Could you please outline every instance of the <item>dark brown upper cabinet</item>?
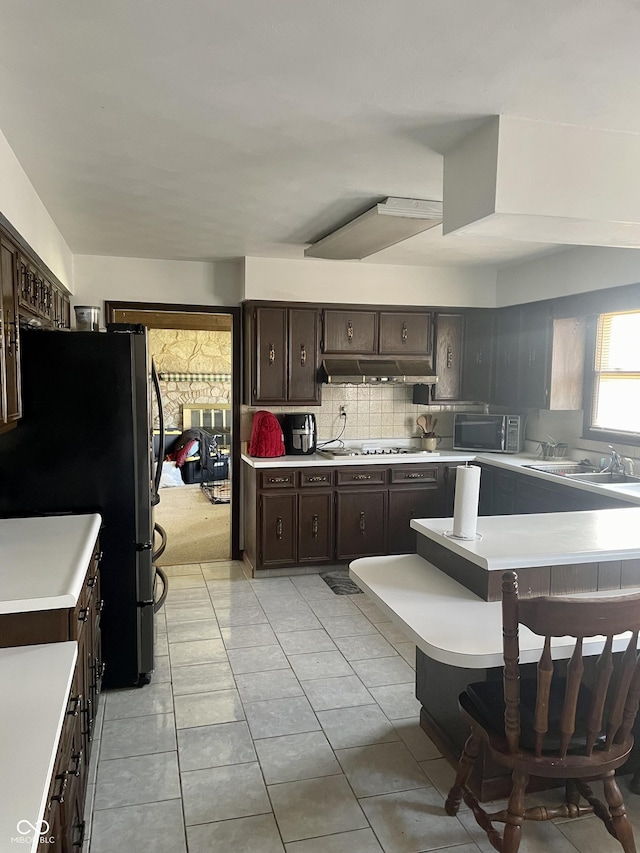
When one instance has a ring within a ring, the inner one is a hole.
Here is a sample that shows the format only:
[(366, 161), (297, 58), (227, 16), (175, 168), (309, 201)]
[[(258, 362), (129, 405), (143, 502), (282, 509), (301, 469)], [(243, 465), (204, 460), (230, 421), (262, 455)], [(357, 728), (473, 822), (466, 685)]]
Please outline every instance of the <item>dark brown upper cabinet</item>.
[(314, 308), (301, 308), (284, 305), (259, 305), (248, 303), (244, 305), (245, 315), (245, 339), (248, 345), (245, 366), (245, 400), (248, 405), (287, 404), (320, 405), (320, 387), (317, 380), (318, 356), (318, 310)]
[(18, 342), (19, 338), (18, 315), (18, 297), (16, 285), (17, 267), (17, 252), (11, 244), (0, 238), (0, 408), (0, 432), (14, 424), (21, 416), (20, 370)]
[(386, 312), (381, 312), (379, 328), (379, 354), (398, 355), (427, 355), (431, 353), (431, 330), (432, 318), (430, 313)]
[(549, 303), (539, 302), (520, 307), (519, 340), (518, 357), (517, 404), (529, 408), (547, 408), (549, 400), (549, 380), (550, 340), (552, 332)]
[(500, 405), (517, 405), (518, 399), (518, 375), (520, 316), (520, 309), (518, 305), (498, 310), (496, 318), (496, 345), (493, 402)]
[(582, 406), (582, 393), (584, 362), (585, 322), (578, 318), (552, 319), (549, 303), (543, 301), (501, 309), (497, 312), (495, 372), (493, 402), (501, 405), (525, 408), (568, 410), (579, 410)]
[(323, 311), (323, 352), (329, 354), (376, 354), (377, 350), (378, 320), (378, 311), (361, 311), (335, 310), (331, 309)]
[(320, 391), (317, 379), (318, 327), (318, 311), (314, 309), (290, 308), (288, 312), (288, 389), (287, 398), (289, 403), (320, 403)]
[(492, 396), (492, 384), (494, 352), (494, 312), (490, 309), (471, 309), (465, 313), (465, 332), (462, 371), (462, 399), (470, 401), (488, 402)]
[(439, 313), (435, 314), (435, 371), (438, 377), (438, 383), (434, 386), (433, 399), (437, 401), (457, 400), (461, 399), (462, 380), (463, 343), (465, 319), (464, 314), (454, 313)]

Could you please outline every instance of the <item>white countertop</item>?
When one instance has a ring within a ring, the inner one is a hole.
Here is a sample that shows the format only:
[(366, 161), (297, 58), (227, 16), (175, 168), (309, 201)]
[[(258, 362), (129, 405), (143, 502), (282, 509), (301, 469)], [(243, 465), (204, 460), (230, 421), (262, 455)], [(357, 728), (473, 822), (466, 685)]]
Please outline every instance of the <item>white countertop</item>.
[[(3, 698), (0, 704), (0, 731), (2, 735), (2, 750), (0, 754), (0, 773), (5, 781), (0, 799), (0, 850), (37, 850), (39, 837), (24, 823), (18, 828), (20, 821), (28, 822), (39, 830), (44, 812), (49, 785), (72, 682), (78, 646), (74, 641), (41, 645), (0, 649), (0, 686)], [(24, 836), (31, 838), (31, 843), (10, 841)]]
[(474, 462), (486, 464), (558, 485), (589, 492), (640, 505), (640, 487), (621, 484), (610, 485), (582, 482), (543, 472), (526, 467), (535, 464), (572, 463), (570, 459), (543, 460), (538, 456), (531, 454), (476, 454), (472, 452), (445, 450), (439, 450), (434, 453), (428, 453), (420, 456), (410, 455), (374, 455), (328, 458), (318, 453), (307, 455), (294, 455), (270, 458), (252, 457), (243, 452), (241, 459), (247, 464), (255, 469), (270, 468), (334, 467), (348, 465), (385, 465), (451, 462)]
[[(350, 576), (394, 622), (424, 654), (434, 660), (457, 667), (480, 668), (503, 666), (501, 601), (486, 602), (417, 555), (400, 555), (357, 559), (350, 564)], [(520, 660), (524, 663), (537, 662), (544, 640), (520, 625)], [(552, 638), (552, 654), (555, 659), (569, 658), (573, 651), (574, 640), (570, 638)], [(584, 647), (590, 654), (599, 654), (604, 644), (603, 638), (585, 639)], [(635, 589), (598, 592), (598, 596), (611, 596), (640, 591)], [(614, 645), (615, 651), (624, 647), (625, 634)], [(585, 597), (594, 595), (586, 592)]]
[(407, 464), (472, 461), (476, 458), (474, 454), (459, 451), (445, 450), (432, 453), (426, 452), (418, 454), (393, 454), (346, 456), (331, 458), (319, 453), (304, 455), (290, 455), (268, 458), (250, 456), (246, 453), (241, 454), (241, 459), (250, 466), (257, 469), (264, 468), (293, 467), (297, 468), (308, 467), (328, 467), (362, 465), (381, 465), (390, 466), (398, 463)]
[(100, 514), (88, 514), (4, 519), (0, 519), (0, 613), (28, 612), (37, 610), (75, 607), (101, 524)]
[(557, 513), (478, 517), (477, 531), (481, 538), (474, 540), (458, 540), (445, 535), (453, 529), (453, 518), (412, 519), (411, 526), (418, 534), (426, 537), (487, 571), (501, 571), (528, 567), (626, 560), (640, 558), (640, 508), (629, 508)]

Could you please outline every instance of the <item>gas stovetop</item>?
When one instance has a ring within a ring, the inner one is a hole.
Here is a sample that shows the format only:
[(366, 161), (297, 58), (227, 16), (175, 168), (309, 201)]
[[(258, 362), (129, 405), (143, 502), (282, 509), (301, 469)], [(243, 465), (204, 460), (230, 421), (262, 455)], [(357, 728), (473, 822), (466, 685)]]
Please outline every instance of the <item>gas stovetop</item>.
[(330, 458), (359, 457), (378, 457), (383, 456), (387, 457), (400, 456), (404, 458), (409, 457), (420, 457), (418, 458), (438, 456), (438, 453), (420, 449), (414, 446), (365, 443), (358, 445), (321, 449), (317, 451)]

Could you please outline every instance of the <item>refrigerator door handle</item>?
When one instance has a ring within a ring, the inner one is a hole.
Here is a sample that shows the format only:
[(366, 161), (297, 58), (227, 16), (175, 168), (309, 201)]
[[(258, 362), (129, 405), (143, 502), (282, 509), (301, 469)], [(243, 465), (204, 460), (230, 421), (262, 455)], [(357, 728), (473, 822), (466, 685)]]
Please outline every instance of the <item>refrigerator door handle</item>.
[(158, 458), (156, 462), (156, 468), (153, 480), (153, 485), (151, 499), (152, 506), (156, 506), (160, 502), (159, 492), (164, 456), (165, 434), (164, 412), (158, 372), (152, 359), (151, 368), (152, 383), (155, 393), (158, 412), (159, 432), (159, 447)]

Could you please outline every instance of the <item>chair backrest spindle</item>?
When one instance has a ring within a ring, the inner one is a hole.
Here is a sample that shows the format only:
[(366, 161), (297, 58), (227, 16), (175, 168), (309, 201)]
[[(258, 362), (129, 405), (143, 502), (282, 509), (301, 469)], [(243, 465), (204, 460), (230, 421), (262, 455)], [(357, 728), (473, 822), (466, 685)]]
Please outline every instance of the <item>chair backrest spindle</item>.
[(538, 678), (534, 727), (536, 734), (536, 755), (541, 756), (545, 736), (548, 730), (548, 723), (550, 692), (554, 668), (551, 653), (551, 638), (546, 636), (542, 654), (538, 664), (537, 673)]
[(519, 646), (518, 597), (517, 576), (515, 572), (507, 572), (503, 574), (502, 593), (503, 639), (504, 668), (503, 675), (505, 706), (505, 733), (510, 752), (516, 753), (519, 747), (520, 731), (520, 716), (519, 712), (520, 696)]
[[(503, 654), (504, 658), (503, 678), (505, 707), (504, 724), (507, 747), (511, 754), (524, 750), (520, 743), (522, 722), (519, 656), (519, 625), (523, 624), (533, 632), (544, 638), (544, 646), (537, 667), (535, 706), (528, 711), (535, 736), (535, 752), (538, 757), (551, 751), (564, 758), (578, 749), (590, 758), (600, 737), (606, 732), (604, 750), (628, 742), (640, 702), (640, 657), (637, 648), (640, 625), (640, 593), (592, 598), (549, 596), (519, 600), (517, 576), (513, 570), (502, 575)], [(564, 700), (561, 682), (554, 690), (554, 678), (562, 677), (555, 672), (551, 648), (553, 637), (574, 637), (575, 645), (564, 676)], [(589, 685), (585, 686), (584, 638), (605, 637), (604, 645), (594, 667), (589, 667)], [(630, 638), (623, 655), (613, 657), (614, 637), (631, 631)], [(554, 745), (550, 746), (552, 732)]]

